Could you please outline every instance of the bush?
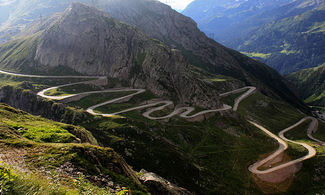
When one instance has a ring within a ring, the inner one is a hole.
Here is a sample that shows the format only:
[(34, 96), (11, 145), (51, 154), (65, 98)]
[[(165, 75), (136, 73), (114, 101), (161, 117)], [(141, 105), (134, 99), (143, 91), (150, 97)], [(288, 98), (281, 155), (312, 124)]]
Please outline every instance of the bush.
[[(6, 192), (10, 191), (11, 188), (13, 184), (13, 178), (15, 175), (8, 169), (2, 166), (0, 166), (0, 194), (4, 194)], [(1, 162), (0, 162), (1, 165), (3, 163)]]

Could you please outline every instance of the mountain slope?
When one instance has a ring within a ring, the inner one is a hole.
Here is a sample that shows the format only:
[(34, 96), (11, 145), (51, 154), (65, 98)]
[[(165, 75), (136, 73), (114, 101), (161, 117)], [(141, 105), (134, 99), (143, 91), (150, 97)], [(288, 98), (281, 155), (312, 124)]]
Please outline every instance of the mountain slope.
[[(210, 36), (230, 47), (244, 52), (251, 57), (261, 60), (282, 73), (286, 73), (295, 71), (299, 69), (318, 65), (323, 62), (324, 58), (322, 55), (323, 45), (322, 41), (323, 33), (315, 28), (322, 28), (324, 19), (322, 6), (325, 6), (325, 1), (310, 0), (282, 1), (251, 0), (249, 1), (228, 1), (226, 4), (221, 1), (215, 1), (211, 2), (210, 6), (203, 7), (204, 1), (197, 0), (192, 3), (183, 13), (195, 19), (199, 23), (199, 27)], [(316, 43), (316, 45), (311, 44)]]
[(213, 38), (220, 42), (225, 43), (254, 28), (261, 24), (267, 20), (270, 20), (267, 15), (263, 15), (263, 18), (255, 18), (254, 22), (251, 19), (252, 17), (260, 14), (266, 11), (274, 9), (286, 4), (287, 3), (292, 2), (292, 0), (277, 0), (273, 1), (263, 0), (227, 0), (229, 1), (221, 0), (196, 0), (189, 4), (186, 8), (182, 13), (187, 16), (193, 18), (198, 24), (200, 29)]
[(300, 95), (307, 103), (312, 105), (325, 107), (325, 64), (315, 68), (306, 69), (287, 75), (286, 78), (294, 84), (298, 91)]
[(298, 105), (300, 104), (291, 92), (291, 90), (287, 88), (286, 83), (282, 77), (275, 71), (264, 64), (254, 61), (235, 51), (229, 49), (219, 44), (205, 36), (197, 27), (196, 23), (189, 18), (185, 17), (167, 6), (156, 1), (148, 0), (121, 0), (117, 1), (108, 1), (107, 5), (101, 8), (105, 10), (115, 18), (138, 27), (150, 36), (172, 45), (180, 50), (189, 63), (201, 68), (209, 72), (220, 75), (225, 75), (242, 81), (247, 85), (252, 85), (256, 86), (264, 93), (277, 98), (282, 98), (291, 103)]
[(126, 81), (134, 88), (145, 88), (150, 90), (156, 95), (160, 97), (167, 97), (174, 100), (179, 103), (185, 103), (203, 107), (218, 107), (220, 103), (217, 98), (217, 93), (209, 83), (203, 80), (202, 75), (198, 76), (192, 70), (179, 51), (172, 49), (158, 41), (151, 39), (134, 27), (118, 22), (106, 14), (96, 9), (78, 3), (74, 3), (54, 22), (49, 25), (46, 29), (26, 38), (12, 41), (5, 44), (0, 47), (1, 63), (3, 68), (27, 72), (41, 72), (49, 74), (51, 71), (62, 68), (86, 75), (103, 75)]
[[(248, 58), (215, 42), (204, 35), (197, 27), (195, 22), (189, 18), (185, 17), (167, 6), (157, 1), (151, 0), (125, 0), (93, 1), (84, 0), (83, 2), (100, 8), (111, 15), (118, 20), (134, 25), (150, 36), (160, 40), (181, 50), (186, 60), (191, 64), (201, 68), (211, 73), (219, 75), (225, 75), (239, 80), (243, 82), (247, 85), (252, 85), (256, 86), (264, 93), (276, 98), (282, 98), (291, 103), (297, 105), (301, 104), (287, 86), (285, 81), (277, 72), (263, 64)], [(28, 16), (32, 18), (33, 13), (42, 13), (44, 17), (54, 13), (65, 4), (68, 5), (70, 1), (60, 2), (57, 6), (51, 2), (44, 0), (41, 7), (37, 2), (31, 1), (27, 1), (21, 0), (17, 10), (24, 10), (24, 12), (16, 11), (11, 15), (15, 22), (24, 21), (27, 26), (26, 20), (21, 20)], [(38, 21), (40, 16), (34, 17), (34, 19), (29, 21)]]
[[(90, 132), (80, 127), (56, 122), (18, 110), (4, 104), (0, 104), (0, 161), (0, 169), (2, 173), (0, 176), (1, 184), (1, 192), (8, 194), (76, 194), (87, 193), (104, 194), (113, 193), (121, 191), (121, 186), (131, 189), (136, 193), (143, 194), (147, 194), (145, 187), (141, 185), (136, 174), (123, 158), (116, 153), (113, 149), (106, 147), (100, 147), (95, 139)], [(12, 175), (6, 176), (6, 172)]]
[[(251, 174), (247, 168), (264, 154), (272, 151), (276, 148), (277, 144), (263, 133), (246, 123), (247, 119), (256, 121), (275, 133), (300, 120), (304, 115), (295, 108), (281, 101), (276, 101), (257, 92), (243, 101), (239, 107), (238, 113), (230, 111), (219, 114), (201, 122), (189, 122), (175, 116), (166, 121), (153, 121), (143, 117), (142, 113), (147, 111), (135, 111), (123, 114), (123, 118), (115, 117), (101, 117), (88, 115), (80, 108), (86, 108), (95, 101), (102, 101), (103, 97), (97, 95), (87, 97), (68, 106), (36, 97), (30, 90), (37, 92), (41, 89), (72, 81), (64, 80), (57, 83), (52, 79), (23, 78), (2, 76), (0, 80), (0, 85), (9, 84), (18, 87), (3, 87), (0, 91), (0, 100), (29, 112), (51, 118), (55, 120), (71, 122), (82, 126), (91, 131), (101, 146), (111, 147), (120, 154), (138, 171), (144, 168), (149, 171), (153, 171), (166, 178), (170, 181), (199, 194), (260, 194), (264, 188), (255, 184)], [(288, 194), (314, 193), (323, 191), (324, 181), (323, 151), (320, 147), (320, 156), (311, 161), (306, 161), (301, 172), (289, 180), (295, 179), (293, 184), (285, 182), (282, 188), (278, 189), (279, 184), (269, 184), (275, 187), (273, 192), (284, 191)], [(106, 107), (119, 108), (128, 108), (139, 104), (147, 99), (147, 95), (142, 95), (127, 102)], [(221, 100), (232, 106), (237, 95)], [(289, 154), (292, 159), (303, 154), (294, 149)], [(154, 116), (161, 116), (169, 114), (172, 110), (168, 109), (158, 112)], [(105, 94), (105, 98), (120, 97), (113, 94)], [(70, 89), (74, 93), (78, 91), (80, 86), (75, 86), (74, 90)], [(69, 107), (78, 105), (77, 109)], [(299, 132), (304, 135), (303, 128)], [(88, 100), (88, 106), (84, 103)], [(323, 131), (318, 131), (322, 135)], [(312, 178), (321, 178), (316, 180)]]
[(256, 31), (245, 38), (244, 37), (245, 43), (238, 46), (238, 50), (250, 53), (265, 53), (269, 55), (266, 58), (262, 60), (276, 69), (281, 73), (284, 74), (296, 71), (302, 69), (319, 65), (325, 62), (325, 56), (324, 52), (325, 48), (325, 39), (324, 41), (325, 33), (325, 5), (317, 9), (306, 12), (303, 14), (283, 19), (266, 25), (260, 28)]

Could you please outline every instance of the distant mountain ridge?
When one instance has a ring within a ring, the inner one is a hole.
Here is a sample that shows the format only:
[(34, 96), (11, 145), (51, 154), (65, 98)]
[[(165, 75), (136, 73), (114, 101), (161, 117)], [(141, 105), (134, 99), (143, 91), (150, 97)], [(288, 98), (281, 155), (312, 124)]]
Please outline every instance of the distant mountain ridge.
[(277, 69), (280, 73), (285, 74), (297, 71), (306, 68), (317, 66), (325, 62), (325, 5), (318, 8), (306, 12), (300, 15), (289, 17), (283, 19), (263, 26), (253, 33), (250, 33), (246, 38), (242, 39), (247, 41), (240, 45), (239, 44), (238, 49), (249, 53), (255, 53), (259, 54), (260, 53), (268, 55), (260, 60), (266, 63)]
[[(202, 7), (205, 1), (200, 0), (196, 0), (184, 10), (184, 14), (193, 18), (198, 22), (200, 28), (210, 36), (221, 42), (225, 45), (243, 52), (248, 55), (264, 62), (276, 69), (283, 74), (293, 72), (303, 68), (313, 67), (322, 64), (325, 60), (323, 55), (324, 47), (324, 31), (322, 30), (325, 22), (324, 11), (325, 0), (285, 0), (273, 1), (259, 0), (237, 1), (229, 1), (225, 5), (223, 1), (208, 1), (209, 5), (204, 5), (208, 9), (202, 9)], [(315, 28), (320, 28), (316, 32)]]
[[(181, 13), (192, 18), (198, 23), (200, 29), (218, 41), (226, 44), (229, 39), (229, 42), (232, 38), (244, 33), (262, 24), (267, 20), (268, 21), (273, 20), (267, 15), (263, 12), (269, 11), (287, 4), (294, 0), (275, 0), (273, 1), (263, 0), (195, 0)], [(263, 13), (263, 18), (255, 18), (256, 21), (252, 22), (252, 17), (258, 16)], [(242, 31), (233, 31), (239, 29)]]

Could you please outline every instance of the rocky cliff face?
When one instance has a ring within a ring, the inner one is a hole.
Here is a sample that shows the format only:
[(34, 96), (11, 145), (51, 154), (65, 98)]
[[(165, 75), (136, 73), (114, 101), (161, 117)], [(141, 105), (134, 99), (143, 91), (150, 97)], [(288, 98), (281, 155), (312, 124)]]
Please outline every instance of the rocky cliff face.
[(9, 86), (4, 87), (0, 88), (0, 101), (14, 107), (35, 115), (39, 115), (49, 119), (66, 123), (73, 124), (77, 124), (81, 122), (90, 120), (90, 116), (87, 112), (75, 110), (64, 105), (53, 101), (48, 101), (38, 97), (36, 94), (29, 90), (25, 90), (21, 88), (16, 88)]
[[(158, 39), (180, 50), (187, 61), (191, 64), (199, 67), (214, 74), (226, 75), (240, 80), (244, 82), (248, 85), (255, 85), (264, 93), (270, 96), (284, 99), (292, 103), (301, 104), (287, 86), (285, 81), (277, 72), (263, 64), (246, 58), (242, 55), (219, 44), (205, 36), (197, 27), (196, 23), (191, 19), (180, 14), (160, 2), (152, 0), (100, 0), (96, 1), (84, 0), (79, 0), (82, 2), (97, 7), (109, 14), (116, 19), (135, 26), (151, 37)], [(21, 23), (28, 24), (28, 21), (40, 21), (39, 16), (48, 17), (56, 12), (69, 5), (72, 1), (69, 0), (62, 2), (53, 3), (52, 1), (42, 0), (41, 7), (39, 2), (33, 1), (20, 0), (17, 10), (11, 14), (12, 18), (12, 24)], [(183, 60), (173, 50), (169, 50), (168, 53), (174, 53), (172, 58), (166, 58), (169, 54), (163, 55), (159, 52), (162, 59), (168, 63), (172, 60), (178, 59), (178, 63)], [(98, 60), (97, 48), (93, 48), (95, 52), (87, 51), (87, 57), (91, 59), (88, 63), (92, 64), (91, 60), (95, 59), (94, 62)], [(143, 56), (144, 51), (138, 48), (137, 52), (130, 53), (134, 58)], [(132, 63), (127, 59), (113, 59), (124, 62), (123, 66), (129, 66), (125, 63)], [(45, 63), (49, 60), (42, 58), (42, 55), (37, 55), (37, 59)], [(103, 35), (106, 33), (94, 33), (94, 39)], [(158, 48), (151, 48), (150, 51), (157, 50), (166, 50), (162, 47)], [(189, 83), (194, 78), (187, 80), (182, 79), (182, 83)], [(90, 72), (100, 73), (100, 70), (91, 69)], [(98, 46), (106, 46), (102, 40)], [(126, 75), (124, 68), (118, 71)], [(192, 92), (197, 91), (192, 86)], [(140, 80), (132, 83), (141, 83)], [(96, 45), (92, 41), (90, 45)], [(91, 36), (91, 32), (89, 32), (88, 37)], [(146, 58), (144, 65), (148, 62)], [(81, 42), (74, 42), (80, 45)], [(167, 67), (165, 62), (163, 66)], [(107, 68), (106, 72), (111, 70)], [(61, 61), (56, 62), (58, 65)], [(174, 93), (182, 94), (175, 91)], [(83, 49), (81, 53), (86, 51)], [(198, 85), (206, 85), (201, 83)], [(137, 61), (142, 63), (142, 60)], [(174, 77), (179, 79), (179, 76)], [(177, 68), (173, 66), (174, 70)], [(171, 83), (171, 86), (175, 85)], [(164, 86), (170, 86), (169, 84)], [(29, 18), (29, 20), (24, 19)]]
[[(156, 40), (152, 40), (139, 30), (134, 27), (119, 22), (103, 12), (79, 3), (74, 3), (54, 22), (51, 23), (45, 30), (34, 35), (34, 40), (28, 39), (35, 45), (35, 49), (29, 50), (23, 61), (35, 62), (19, 66), (26, 70), (30, 69), (49, 73), (53, 68), (64, 67), (85, 75), (104, 75), (128, 81), (131, 86), (137, 88), (145, 88), (150, 90), (156, 95), (160, 97), (167, 97), (179, 103), (190, 104), (205, 107), (215, 107), (219, 106), (219, 102), (217, 98), (217, 93), (209, 84), (195, 77), (189, 67), (190, 66), (179, 51), (168, 47), (161, 42)], [(11, 60), (15, 56), (6, 56), (4, 61), (8, 60), (9, 68)], [(16, 62), (19, 64), (24, 62)]]
[[(118, 20), (137, 26), (139, 28), (148, 35), (175, 47), (183, 51), (184, 55), (189, 59), (190, 63), (204, 68), (215, 73), (222, 74), (229, 73), (229, 75), (238, 78), (236, 74), (237, 72), (246, 75), (246, 73), (240, 69), (240, 67), (236, 61), (228, 52), (226, 48), (205, 36), (197, 27), (197, 24), (191, 19), (173, 10), (168, 6), (157, 1), (147, 0), (122, 0), (116, 1), (110, 0), (106, 5), (102, 5), (101, 8)], [(193, 53), (196, 57), (192, 57)], [(197, 60), (193, 60), (193, 58), (197, 58)]]
[(197, 24), (191, 19), (173, 10), (168, 6), (162, 4), (156, 1), (148, 0), (117, 0), (119, 1), (109, 0), (106, 5), (100, 5), (101, 8), (117, 19), (136, 26), (150, 36), (165, 42), (181, 50), (188, 62), (212, 73), (226, 75), (240, 80), (244, 82), (248, 85), (252, 85), (256, 86), (264, 93), (270, 96), (279, 98), (280, 97), (292, 103), (301, 104), (287, 86), (285, 79), (279, 75), (276, 71), (264, 64), (246, 57), (240, 53), (223, 46), (209, 38), (197, 28)]

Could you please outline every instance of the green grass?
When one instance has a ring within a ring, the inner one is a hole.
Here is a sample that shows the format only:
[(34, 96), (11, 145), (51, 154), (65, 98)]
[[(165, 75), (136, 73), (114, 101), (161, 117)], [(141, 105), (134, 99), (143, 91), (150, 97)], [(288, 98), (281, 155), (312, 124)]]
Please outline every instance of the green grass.
[(285, 55), (296, 54), (297, 52), (298, 51), (284, 49), (283, 50), (279, 52), (282, 54), (287, 54)]
[(241, 102), (239, 106), (238, 111), (241, 115), (249, 117), (255, 120), (264, 125), (265, 128), (270, 129), (273, 133), (277, 133), (286, 128), (294, 124), (306, 116), (293, 107), (281, 101), (275, 100), (261, 94), (261, 93), (257, 92), (247, 98)]
[(307, 130), (311, 121), (312, 120), (308, 120), (306, 121), (300, 125), (290, 131), (285, 134), (286, 137), (291, 140), (296, 140), (307, 141), (310, 139), (307, 136)]
[[(318, 151), (318, 148), (322, 148), (325, 149), (325, 147), (315, 145), (313, 140), (309, 139), (307, 135), (307, 130), (311, 122), (311, 120), (308, 120), (303, 123), (285, 134), (285, 135), (288, 139), (304, 143), (306, 143), (312, 146), (315, 146)], [(323, 124), (320, 124), (318, 131), (318, 136), (319, 134), (322, 138), (324, 136), (325, 138), (325, 133), (322, 131), (321, 131), (324, 126)], [(306, 155), (307, 154), (306, 152), (307, 150), (302, 148), (302, 147), (297, 148), (296, 145), (290, 145), (291, 147), (295, 147), (295, 150), (297, 150), (301, 152), (305, 151)]]
[(111, 93), (104, 93), (92, 94), (88, 96), (81, 99), (81, 100), (68, 103), (68, 105), (76, 107), (80, 107), (85, 109), (90, 107), (91, 106), (107, 101), (120, 97), (122, 97), (136, 92), (113, 92)]
[[(317, 154), (314, 158), (307, 160), (303, 162), (302, 170), (299, 171), (296, 175), (295, 180), (292, 186), (287, 193), (290, 194), (294, 194), (294, 192), (300, 192), (304, 194), (315, 194), (319, 193), (324, 192), (325, 187), (324, 186), (324, 179), (322, 176), (325, 170), (323, 166), (325, 162), (325, 147), (318, 144), (311, 140), (307, 136), (307, 127), (309, 126), (310, 120), (305, 122), (296, 128), (295, 128), (287, 133), (286, 132), (286, 136), (290, 139), (306, 143), (312, 146), (317, 150)], [(325, 127), (324, 123), (319, 123), (319, 127), (317, 132), (313, 134), (314, 137), (319, 139), (324, 140), (325, 136)], [(296, 155), (297, 157), (301, 157), (301, 155)], [(295, 148), (294, 148), (296, 151), (300, 149)], [(309, 186), (304, 188), (304, 185)], [(301, 151), (301, 146), (300, 148)]]
[(114, 113), (130, 108), (134, 107), (136, 105), (129, 103), (122, 103), (118, 104), (110, 104), (100, 107), (96, 108), (95, 111), (99, 113), (105, 114)]
[(232, 94), (228, 96), (224, 97), (223, 96), (220, 100), (224, 103), (228, 105), (233, 106), (236, 99), (245, 93), (246, 93), (247, 90), (244, 91), (236, 94)]
[(16, 111), (4, 105), (0, 105), (0, 123), (4, 124), (14, 129), (17, 133), (26, 138), (38, 142), (44, 142), (63, 143), (67, 143), (75, 141), (76, 137), (67, 131), (70, 127), (74, 128), (73, 126), (59, 123), (44, 119), (40, 117), (36, 117), (28, 114), (24, 112), (20, 112), (16, 113)]
[(29, 119), (23, 121), (19, 120), (19, 122), (4, 119), (4, 120), (0, 121), (3, 122), (7, 125), (16, 130), (19, 134), (28, 139), (38, 142), (64, 143), (69, 143), (76, 140), (76, 137), (70, 133), (65, 129), (61, 126), (57, 125), (52, 125), (47, 122), (33, 120), (33, 121)]
[[(169, 107), (165, 107), (163, 110), (159, 110), (154, 112), (150, 114), (150, 116), (155, 117), (163, 117), (168, 115), (174, 111), (174, 108)], [(158, 105), (154, 107), (158, 107), (163, 105), (165, 104), (158, 104)]]
[[(106, 186), (98, 185), (82, 178), (77, 178), (70, 172), (57, 172), (58, 169), (65, 169), (61, 167), (69, 163), (73, 169), (74, 173), (78, 172), (89, 177), (97, 176), (102, 174), (108, 177), (117, 185), (124, 186), (128, 189), (132, 189), (134, 194), (146, 194), (146, 190), (142, 186), (135, 183), (132, 179), (125, 176), (124, 169), (119, 169), (123, 166), (127, 166), (118, 154), (112, 149), (108, 147), (105, 148), (94, 145), (88, 144), (65, 143), (66, 140), (61, 137), (62, 133), (72, 136), (74, 138), (80, 134), (74, 129), (73, 131), (78, 134), (73, 135), (67, 131), (75, 126), (55, 122), (39, 117), (33, 116), (0, 103), (0, 147), (3, 149), (2, 154), (8, 157), (3, 157), (4, 160), (12, 159), (19, 168), (26, 170), (28, 169), (27, 173), (15, 176), (8, 188), (9, 194), (24, 194), (28, 193), (35, 194), (109, 194), (110, 187)], [(54, 140), (50, 140), (51, 143), (44, 139), (46, 133), (50, 133)], [(15, 159), (24, 159), (22, 161)], [(22, 127), (25, 132), (22, 132)]]
[(71, 83), (72, 83), (83, 81), (87, 81), (91, 79), (69, 79), (63, 78), (58, 79), (38, 78), (29, 78), (12, 76), (4, 75), (5, 74), (0, 74), (0, 87), (7, 86), (20, 87), (24, 88), (29, 87), (27, 88), (36, 92), (40, 91), (40, 90), (55, 86)]
[[(247, 51), (246, 55), (257, 58), (268, 64), (277, 70), (282, 74), (286, 74), (294, 72), (301, 69), (313, 67), (322, 63), (324, 63), (324, 55), (323, 48), (325, 43), (323, 38), (325, 30), (325, 22), (319, 18), (324, 18), (324, 5), (318, 5), (311, 9), (311, 5), (316, 2), (305, 1), (310, 7), (302, 13), (292, 16), (276, 20), (260, 27), (258, 30), (254, 31), (254, 36), (247, 36), (245, 42), (239, 43), (236, 48), (242, 51)], [(295, 9), (306, 9), (299, 6), (300, 7)]]
[[(137, 167), (142, 166), (151, 167), (159, 173), (176, 179), (181, 186), (188, 187), (195, 189), (203, 189), (196, 187), (192, 180), (199, 180), (204, 185), (209, 185), (203, 188), (206, 193), (226, 192), (233, 191), (229, 186), (238, 186), (236, 192), (243, 192), (248, 188), (257, 190), (250, 179), (250, 173), (246, 168), (251, 164), (263, 153), (273, 151), (277, 146), (275, 142), (266, 136), (257, 129), (244, 122), (234, 118), (223, 117), (218, 114), (208, 120), (201, 122), (189, 122), (178, 117), (171, 118), (168, 123), (149, 120), (142, 116), (141, 112), (134, 111), (123, 114), (127, 118), (121, 119), (115, 119), (105, 118), (91, 124), (85, 124), (88, 129), (92, 129), (94, 134), (103, 143), (114, 146), (133, 143), (131, 148), (137, 152), (131, 157), (125, 157), (136, 163), (132, 166)], [(227, 133), (215, 124), (223, 124), (225, 128), (232, 128), (236, 130), (240, 136), (240, 138)], [(196, 175), (197, 170), (191, 167), (193, 162), (204, 170), (199, 175)], [(157, 138), (150, 141), (151, 145), (146, 147), (151, 135)], [(168, 140), (168, 144), (156, 140), (161, 137), (164, 140)], [(150, 156), (151, 161), (145, 161)], [(143, 132), (139, 135), (135, 131)], [(165, 110), (161, 114), (166, 115)], [(113, 137), (112, 134), (120, 138)]]
[(320, 140), (325, 142), (325, 123), (320, 121), (319, 120), (319, 124), (317, 132), (313, 134), (314, 137), (320, 139)]
[(207, 109), (199, 107), (193, 107), (196, 109), (194, 110), (190, 113), (187, 115), (191, 116), (203, 111), (207, 110)]
[(13, 40), (1, 45), (0, 52), (0, 64), (2, 65), (2, 69), (5, 64), (11, 64), (13, 69), (17, 70), (26, 69), (28, 65), (27, 64), (32, 62), (33, 60), (33, 56), (30, 56), (31, 52), (36, 51), (37, 46), (39, 43), (39, 34), (37, 34), (21, 39)]
[(52, 89), (50, 90), (45, 92), (45, 95), (52, 96), (66, 96), (74, 94), (75, 93), (68, 93), (63, 90), (60, 88), (54, 88), (56, 89)]
[(22, 83), (18, 81), (8, 80), (10, 79), (5, 79), (2, 77), (0, 77), (0, 87), (7, 86), (11, 86), (16, 87), (20, 84)]
[[(130, 101), (124, 103), (108, 104), (101, 107), (96, 108), (95, 111), (106, 114), (109, 113), (114, 113), (120, 111), (137, 106), (141, 103), (155, 98), (155, 96), (149, 91), (147, 91), (145, 92), (132, 97), (130, 100)], [(122, 97), (119, 95), (123, 95), (123, 92), (122, 94), (116, 93), (116, 96), (111, 96), (111, 100), (112, 99), (116, 97)], [(129, 92), (125, 93), (128, 94), (128, 93)]]
[(313, 103), (314, 102), (322, 99), (325, 98), (325, 91), (322, 92), (322, 93), (318, 95), (314, 94), (310, 96), (304, 100), (306, 103)]
[(247, 57), (257, 58), (266, 59), (268, 58), (273, 54), (269, 53), (264, 53), (250, 52), (240, 52), (243, 54), (249, 56)]
[(216, 78), (212, 78), (214, 79), (209, 79), (209, 81), (216, 82), (221, 82), (228, 81), (226, 79)]
[(76, 85), (68, 86), (54, 89), (50, 90), (45, 93), (45, 95), (56, 96), (61, 96), (75, 94), (84, 92), (95, 91), (101, 90), (100, 88), (93, 85), (85, 84), (78, 84)]
[(141, 53), (139, 54), (138, 55), (136, 60), (136, 64), (139, 66), (142, 66), (146, 57), (147, 54), (145, 53)]
[[(246, 116), (255, 119), (276, 133), (301, 119), (304, 116), (292, 107), (280, 101), (273, 100), (257, 92), (242, 102), (239, 107), (239, 114), (222, 115), (218, 114), (208, 120), (201, 122), (189, 122), (178, 117), (171, 118), (168, 123), (149, 120), (143, 117), (140, 111), (133, 111), (122, 115), (126, 118), (111, 118), (95, 117), (91, 120), (79, 124), (90, 130), (103, 146), (112, 147), (126, 159), (135, 169), (139, 170), (144, 167), (151, 171), (155, 172), (184, 187), (207, 194), (226, 194), (230, 192), (237, 194), (260, 194), (259, 190), (251, 178), (251, 174), (246, 168), (257, 161), (261, 155), (274, 151), (277, 145), (273, 140), (246, 122)], [(32, 145), (33, 155), (29, 155), (28, 162), (33, 162), (35, 166), (42, 167), (55, 168), (65, 162), (70, 161), (96, 175), (96, 162), (88, 159), (91, 155), (86, 156), (84, 150), (94, 152), (102, 149), (91, 147), (86, 145), (76, 146), (76, 144), (53, 144), (45, 148), (43, 142), (36, 146)], [(109, 93), (82, 98), (81, 102), (69, 103), (72, 105), (86, 108), (91, 105), (122, 95), (117, 93)], [(133, 107), (141, 102), (155, 98), (149, 91), (134, 97), (127, 103), (107, 105), (107, 109), (119, 111), (123, 108)], [(30, 143), (11, 141), (7, 140), (7, 145), (18, 147), (27, 147)], [(101, 167), (102, 171), (123, 183), (124, 179)], [(292, 145), (290, 156), (299, 155), (304, 152)], [(233, 102), (240, 94), (227, 97), (224, 101)], [(239, 137), (228, 133), (227, 129), (233, 129)], [(126, 149), (131, 150), (132, 156), (125, 155)], [(167, 113), (172, 110), (164, 110), (156, 115)], [(96, 152), (94, 156), (102, 156)], [(236, 186), (235, 190), (230, 186)], [(130, 181), (125, 183), (130, 185)]]
[(223, 82), (231, 80), (233, 80), (233, 78), (221, 75), (215, 75), (215, 76), (207, 78), (206, 80), (208, 81), (215, 82)]
[[(16, 169), (2, 163), (0, 166), (0, 183), (1, 187), (2, 187), (1, 191), (5, 194), (26, 195), (24, 194), (45, 195), (74, 195), (85, 194), (108, 195), (106, 194), (122, 195), (127, 194), (124, 192), (128, 192), (128, 188), (124, 187), (120, 191), (115, 193), (111, 193), (112, 189), (108, 187), (100, 187), (95, 185), (89, 182), (81, 173), (77, 179), (71, 179), (70, 183), (64, 184), (61, 183), (56, 179), (47, 177), (38, 173), (26, 173)], [(146, 194), (137, 190), (136, 190), (134, 194)], [(7, 185), (1, 185), (3, 183)]]
[(315, 23), (311, 26), (310, 27), (308, 31), (305, 33), (325, 33), (325, 22), (317, 22)]
[(0, 174), (0, 179), (2, 182), (7, 181), (5, 188), (2, 186), (3, 193), (8, 194), (15, 194), (19, 195), (28, 194), (42, 195), (40, 194), (49, 195), (55, 194), (58, 195), (64, 195), (68, 194), (71, 195), (75, 195), (79, 194), (77, 190), (74, 190), (68, 187), (55, 183), (53, 183), (46, 178), (40, 175), (35, 175), (28, 173), (23, 173), (17, 170), (11, 168), (7, 168), (8, 166), (2, 164), (0, 167), (0, 173), (7, 173), (6, 177)]
[[(249, 118), (251, 120), (253, 119), (270, 131), (277, 135), (281, 131), (301, 120), (305, 115), (301, 113), (293, 107), (283, 102), (268, 98), (268, 97), (261, 94), (262, 93), (257, 92), (241, 102), (239, 106), (238, 112), (242, 115)], [(295, 159), (303, 156), (306, 154), (306, 150), (302, 146), (295, 144), (289, 143), (289, 148), (286, 152), (289, 156), (291, 158)], [(302, 129), (303, 127), (298, 126)]]
[(305, 102), (311, 105), (324, 107), (325, 103), (325, 90), (324, 92), (325, 87), (324, 78), (325, 64), (324, 64), (314, 68), (305, 69), (288, 75), (287, 74), (286, 78), (293, 83), (294, 83), (301, 98), (305, 100)]
[[(172, 148), (182, 154), (177, 155), (184, 155), (184, 159), (177, 162), (184, 165), (184, 160), (198, 163), (198, 167), (204, 167), (210, 174), (204, 174), (199, 178), (204, 181), (209, 180), (219, 184), (216, 187), (209, 182), (209, 193), (226, 192), (230, 190), (227, 186), (238, 185), (237, 193), (242, 192), (249, 188), (257, 190), (255, 185), (250, 179), (250, 174), (247, 167), (257, 161), (261, 155), (274, 151), (278, 144), (259, 130), (247, 124), (243, 121), (237, 122), (243, 119), (232, 119), (228, 117), (223, 117), (218, 114), (214, 117), (201, 123), (194, 123), (188, 122), (178, 117), (171, 118), (168, 123), (149, 120), (143, 117), (140, 111), (132, 111), (132, 112), (121, 114), (127, 118), (121, 119), (113, 119), (105, 118), (91, 124), (83, 124), (88, 128), (92, 130), (97, 138), (103, 143), (114, 146), (130, 143), (135, 143), (132, 147), (133, 149), (140, 148), (143, 150), (137, 152), (135, 157), (133, 156), (131, 161), (138, 162), (133, 165), (138, 168), (137, 163), (151, 167), (155, 170), (156, 165), (149, 165), (152, 163), (140, 159), (146, 159), (148, 155), (154, 155), (159, 162), (167, 162), (164, 156), (170, 156), (173, 149), (161, 149), (162, 145), (151, 145), (150, 150), (141, 147), (147, 137), (142, 134), (140, 137), (129, 129), (135, 128), (139, 129), (155, 137), (162, 137), (170, 142)], [(298, 112), (292, 107), (280, 101), (274, 101), (258, 93), (247, 99), (239, 107), (241, 115), (244, 112), (251, 112), (250, 115), (258, 118), (265, 122), (267, 117), (271, 117), (271, 122), (266, 125), (271, 127), (275, 133), (287, 127), (290, 122), (296, 123), (303, 115)], [(133, 99), (129, 102), (120, 104), (114, 104), (98, 109), (104, 113), (119, 111), (130, 107), (147, 98), (138, 98), (138, 100)], [(305, 154), (305, 150), (295, 145), (290, 146), (288, 154), (293, 158), (300, 157)], [(242, 94), (239, 94), (223, 98), (223, 102), (233, 105), (233, 101)], [(170, 113), (173, 109), (165, 109), (161, 111), (153, 113), (154, 116), (162, 116)], [(186, 187), (188, 179), (181, 176), (173, 176)], [(239, 137), (226, 133), (226, 128), (231, 128), (236, 131)], [(166, 175), (180, 174), (179, 170), (173, 170)], [(166, 171), (168, 165), (159, 165), (161, 170)], [(172, 159), (167, 160), (172, 162), (178, 157), (174, 154)], [(238, 178), (247, 178), (247, 180), (242, 180)], [(180, 167), (177, 165), (173, 164), (174, 167)], [(232, 182), (230, 184), (222, 181)], [(223, 129), (218, 127), (223, 125)], [(282, 122), (280, 119), (286, 119)]]

